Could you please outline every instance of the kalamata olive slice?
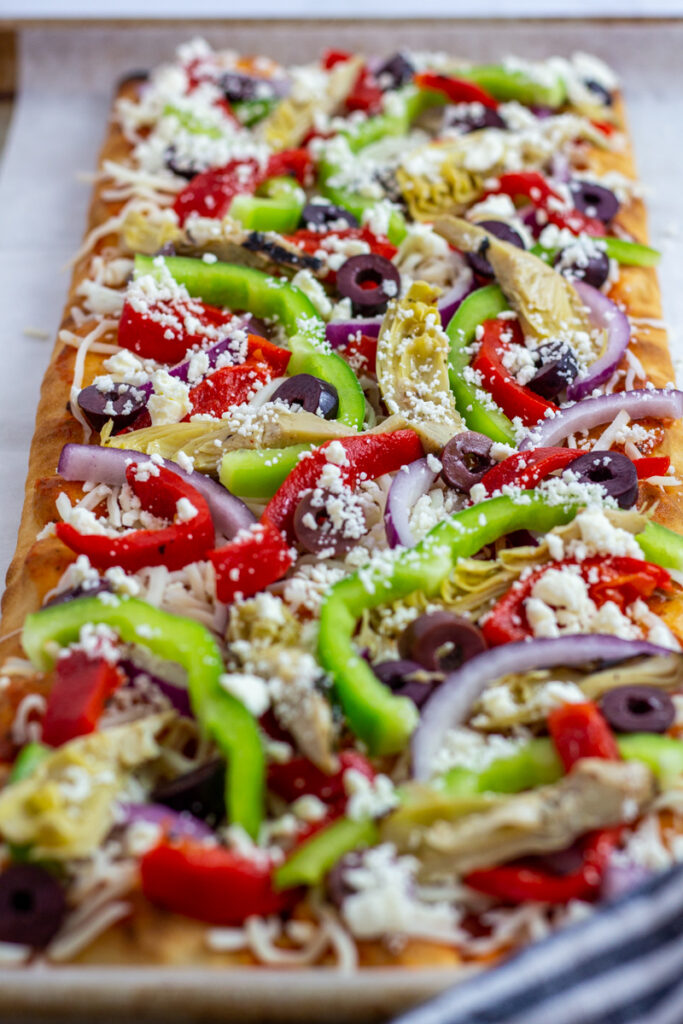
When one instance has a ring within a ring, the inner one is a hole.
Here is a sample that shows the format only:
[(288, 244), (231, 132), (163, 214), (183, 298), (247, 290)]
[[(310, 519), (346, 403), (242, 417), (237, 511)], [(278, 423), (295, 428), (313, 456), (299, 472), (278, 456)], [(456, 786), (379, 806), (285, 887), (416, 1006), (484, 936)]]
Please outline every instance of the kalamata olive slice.
[(612, 106), (613, 102), (613, 97), (611, 92), (600, 83), (592, 79), (584, 80), (584, 84), (588, 90), (589, 89), (605, 106)]
[(336, 416), (339, 408), (338, 393), (335, 387), (331, 384), (310, 374), (302, 373), (291, 376), (282, 382), (271, 397), (271, 401), (279, 400), (292, 405), (299, 405), (303, 411), (320, 415), (327, 419), (331, 419)]
[(494, 110), (478, 104), (460, 104), (453, 106), (447, 106), (444, 110), (442, 129), (454, 129), (461, 134), (465, 134), (485, 128), (493, 128), (506, 129), (505, 123), (499, 114)]
[(616, 196), (610, 189), (593, 182), (581, 180), (574, 180), (569, 183), (569, 188), (575, 208), (588, 216), (597, 218), (604, 223), (608, 223), (618, 212), (620, 204)]
[(495, 463), (490, 454), (492, 443), (491, 439), (482, 434), (472, 431), (463, 431), (450, 439), (442, 450), (440, 458), (442, 463), (442, 478), (447, 485), (463, 493), (468, 494), (472, 486), (479, 482), (487, 470)]
[(244, 322), (244, 328), (248, 334), (254, 334), (269, 340), (271, 331), (270, 333), (268, 326), (264, 320), (254, 316), (250, 313), (245, 313), (240, 315)]
[(481, 630), (467, 619), (444, 610), (424, 613), (413, 621), (401, 634), (398, 644), (400, 656), (416, 661), (429, 670), (447, 672), (454, 671), (471, 658), (485, 650), (487, 645)]
[(632, 461), (622, 453), (598, 450), (590, 452), (578, 457), (568, 468), (572, 473), (576, 474), (580, 481), (600, 484), (608, 495), (615, 499), (620, 508), (629, 509), (635, 504), (638, 494), (638, 482), (636, 469)]
[(398, 52), (386, 60), (375, 72), (376, 79), (383, 90), (394, 89), (406, 84), (413, 79), (415, 71), (414, 66), (404, 54)]
[(62, 886), (50, 872), (35, 864), (15, 863), (8, 867), (0, 876), (0, 942), (14, 943), (40, 949), (48, 945), (59, 929), (66, 914), (66, 901)]
[(415, 661), (404, 659), (396, 659), (376, 663), (372, 667), (376, 676), (397, 695), (409, 697), (418, 708), (422, 706), (433, 691), (435, 685), (443, 678), (442, 673), (435, 673), (426, 671), (424, 666)]
[(112, 390), (104, 392), (94, 385), (90, 385), (80, 391), (77, 401), (84, 416), (93, 430), (100, 431), (108, 420), (113, 420), (115, 432), (131, 424), (140, 412), (145, 408), (147, 397), (145, 393), (132, 384), (115, 384)]
[(305, 550), (317, 554), (324, 552), (335, 556), (345, 553), (366, 531), (364, 517), (362, 523), (354, 521), (351, 516), (343, 515), (341, 524), (334, 523), (326, 506), (330, 503), (335, 503), (339, 497), (324, 489), (317, 489), (301, 499), (295, 511), (293, 524), (294, 532), (299, 543)]
[(227, 100), (233, 102), (251, 101), (257, 99), (261, 100), (271, 98), (275, 93), (273, 86), (267, 79), (255, 77), (245, 74), (231, 71), (226, 73), (221, 77), (220, 86)]
[(538, 348), (535, 353), (541, 364), (540, 368), (532, 379), (528, 382), (527, 387), (542, 397), (551, 400), (561, 394), (578, 375), (579, 369), (574, 353), (570, 346), (561, 342), (551, 342)]
[(187, 180), (191, 180), (199, 173), (202, 168), (198, 167), (193, 161), (189, 160), (184, 161), (179, 157), (176, 147), (172, 145), (166, 149), (164, 159), (165, 166), (174, 174)]
[(224, 794), (225, 790), (225, 762), (220, 759), (215, 759), (185, 774), (171, 780), (160, 782), (151, 793), (150, 802), (164, 805), (178, 812), (188, 811), (195, 817), (207, 822), (212, 827), (216, 827), (225, 816)]
[(674, 703), (669, 694), (655, 687), (647, 685), (624, 685), (611, 690), (604, 694), (601, 701), (602, 711), (612, 728), (618, 732), (645, 732), (664, 733), (674, 721), (676, 711)]
[(356, 315), (373, 316), (384, 312), (390, 299), (399, 296), (401, 280), (399, 270), (385, 257), (372, 253), (351, 256), (337, 271), (337, 285), (340, 295), (351, 299), (353, 311)]
[(331, 226), (338, 226), (340, 221), (351, 227), (358, 227), (358, 220), (353, 214), (341, 207), (329, 202), (309, 202), (304, 206), (301, 217), (301, 226), (310, 229), (324, 231), (329, 230)]
[[(526, 248), (520, 234), (504, 221), (492, 219), (477, 222), (478, 226), (485, 229), (499, 239), (522, 249)], [(494, 277), (493, 268), (485, 256), (490, 243), (485, 239), (481, 244), (477, 252), (470, 252), (466, 254), (467, 261), (471, 268), (478, 274), (485, 277)]]
[(595, 246), (589, 254), (584, 253), (579, 246), (570, 246), (556, 253), (553, 264), (560, 274), (568, 278), (581, 280), (595, 288), (600, 288), (608, 278), (610, 269), (609, 258), (605, 252)]

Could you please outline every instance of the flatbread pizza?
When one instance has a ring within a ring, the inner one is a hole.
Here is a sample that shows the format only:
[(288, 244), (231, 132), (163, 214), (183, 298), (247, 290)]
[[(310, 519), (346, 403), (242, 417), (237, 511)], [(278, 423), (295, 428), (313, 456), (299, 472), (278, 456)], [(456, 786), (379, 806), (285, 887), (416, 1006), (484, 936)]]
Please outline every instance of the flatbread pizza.
[(305, 65), (287, 69), (269, 58), (215, 50), (195, 39), (150, 75), (127, 78), (117, 92), (58, 339), (42, 386), (16, 553), (8, 573), (0, 632), (0, 959), (4, 965), (115, 965), (484, 968), (552, 929), (588, 913), (680, 857), (683, 756), (683, 608), (682, 395), (674, 385), (651, 247), (618, 84), (609, 67), (583, 53), (532, 64), (510, 56), (483, 66), (443, 54), (405, 51), (382, 58), (331, 50)]

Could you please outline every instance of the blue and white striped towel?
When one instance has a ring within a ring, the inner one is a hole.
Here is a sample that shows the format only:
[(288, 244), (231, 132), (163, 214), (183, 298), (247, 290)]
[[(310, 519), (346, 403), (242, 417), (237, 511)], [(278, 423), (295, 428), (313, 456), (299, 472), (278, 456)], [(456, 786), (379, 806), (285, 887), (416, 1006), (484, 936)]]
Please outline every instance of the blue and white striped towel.
[(395, 1020), (393, 1024), (683, 1024), (683, 865), (650, 879), (648, 883), (595, 914), (520, 952), (499, 967), (454, 987), (437, 998)]

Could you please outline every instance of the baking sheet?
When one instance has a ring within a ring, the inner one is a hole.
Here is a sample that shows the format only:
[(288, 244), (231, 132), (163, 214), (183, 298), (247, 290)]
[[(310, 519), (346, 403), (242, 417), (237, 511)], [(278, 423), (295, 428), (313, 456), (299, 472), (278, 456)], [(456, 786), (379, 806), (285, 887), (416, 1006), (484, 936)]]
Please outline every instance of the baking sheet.
[[(26, 29), (20, 39), (20, 94), (0, 174), (0, 302), (4, 364), (0, 387), (0, 571), (3, 575), (13, 550), (40, 381), (60, 319), (69, 277), (61, 268), (81, 240), (90, 187), (76, 182), (77, 171), (92, 170), (103, 134), (113, 81), (132, 69), (150, 67), (170, 54), (174, 46), (199, 30), (189, 22), (185, 27)], [(440, 49), (478, 59), (512, 52), (529, 58), (588, 49), (608, 60), (623, 77), (641, 178), (647, 183), (653, 242), (665, 251), (661, 272), (665, 315), (676, 355), (683, 356), (683, 294), (678, 267), (683, 266), (683, 194), (679, 184), (683, 111), (679, 64), (683, 43), (683, 23), (564, 23), (540, 24), (436, 22), (325, 25), (320, 23), (227, 24), (202, 31), (213, 44), (269, 54), (285, 61), (304, 62), (329, 45), (385, 52), (403, 45)], [(324, 1006), (326, 1020), (374, 1020), (402, 1009), (453, 981), (449, 972), (373, 972), (373, 980), (344, 978), (334, 972), (288, 973), (251, 971), (210, 973), (210, 983), (188, 970), (161, 971), (117, 969), (104, 984), (101, 971), (68, 968), (57, 971), (0, 972), (0, 1019), (10, 1024), (12, 1013), (30, 1006), (31, 1020), (39, 1020), (41, 1006), (50, 1019), (90, 1020), (110, 1006), (118, 1018), (154, 1019), (153, 1014), (173, 1019), (318, 1020)], [(45, 340), (25, 335), (26, 328), (46, 331)]]

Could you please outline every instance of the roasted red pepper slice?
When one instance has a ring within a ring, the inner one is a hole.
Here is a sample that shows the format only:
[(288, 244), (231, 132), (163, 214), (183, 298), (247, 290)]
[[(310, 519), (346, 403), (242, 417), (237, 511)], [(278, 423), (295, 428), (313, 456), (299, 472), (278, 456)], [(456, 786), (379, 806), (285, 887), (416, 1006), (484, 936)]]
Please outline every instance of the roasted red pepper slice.
[(382, 109), (383, 93), (368, 66), (363, 66), (345, 100), (345, 106), (348, 111), (362, 111), (370, 115), (376, 114)]
[(210, 557), (216, 573), (216, 588), (218, 600), (230, 604), (239, 593), (244, 597), (252, 596), (282, 577), (293, 564), (293, 556), (280, 530), (264, 516), (260, 523), (253, 525), (250, 530), (241, 532), (236, 538), (224, 546), (211, 552)]
[(246, 856), (220, 846), (209, 846), (192, 839), (173, 841), (164, 839), (141, 858), (140, 869), (143, 894), (152, 902), (172, 912), (220, 926), (239, 926), (250, 916), (269, 916), (290, 908), (298, 898), (298, 890), (275, 892), (271, 882), (272, 864), (266, 852), (255, 856)]
[(345, 464), (340, 466), (342, 481), (352, 489), (363, 479), (374, 479), (386, 473), (393, 472), (423, 455), (422, 445), (417, 434), (413, 430), (404, 429), (384, 434), (367, 434), (342, 438), (339, 442), (328, 442), (301, 460), (289, 475), (266, 506), (264, 516), (290, 539), (294, 540), (293, 525), (294, 513), (303, 493), (317, 486), (322, 471), (327, 462), (327, 449), (331, 443), (341, 444), (345, 451)]
[(488, 92), (474, 83), (458, 78), (430, 72), (425, 72), (415, 75), (414, 82), (418, 87), (443, 93), (451, 103), (479, 103), (490, 109), (497, 109), (499, 105), (498, 101)]
[(343, 778), (347, 770), (354, 769), (372, 781), (376, 775), (370, 763), (363, 755), (356, 751), (349, 750), (339, 753), (339, 769), (333, 774), (326, 774), (305, 757), (297, 757), (283, 764), (271, 763), (268, 768), (267, 783), (270, 790), (290, 804), (303, 795), (313, 795), (326, 804), (337, 814), (342, 814), (347, 800)]
[(576, 871), (564, 876), (557, 876), (522, 863), (475, 871), (465, 877), (466, 884), (479, 891), (505, 902), (520, 903), (529, 901), (562, 904), (576, 899), (587, 900), (598, 896), (604, 870), (619, 839), (620, 829), (607, 829), (591, 834), (584, 842), (582, 851), (583, 865)]
[(652, 476), (659, 476), (667, 474), (670, 467), (671, 461), (669, 456), (650, 456), (632, 460), (637, 472), (638, 479), (646, 479)]
[(350, 227), (332, 231), (320, 232), (307, 229), (300, 229), (286, 238), (310, 255), (314, 255), (318, 250), (325, 249), (324, 240), (330, 237), (337, 239), (350, 239), (361, 240), (367, 243), (371, 252), (390, 260), (397, 254), (398, 249), (384, 237), (375, 234), (365, 225), (358, 228)]
[(580, 450), (555, 447), (549, 447), (514, 453), (487, 471), (481, 481), (489, 495), (507, 485), (529, 489), (534, 487), (551, 473), (559, 469), (563, 469), (581, 455)]
[[(142, 529), (112, 537), (99, 534), (81, 534), (69, 523), (58, 523), (56, 527), (57, 536), (69, 547), (78, 553), (87, 555), (92, 565), (100, 569), (119, 566), (129, 572), (135, 572), (145, 567), (163, 564), (172, 570), (179, 569), (189, 563), (205, 558), (214, 542), (214, 530), (208, 504), (197, 490), (176, 474), (166, 468), (155, 466), (149, 471), (144, 463), (126, 467), (126, 479), (144, 509), (158, 517), (173, 521), (171, 525), (155, 530)], [(185, 498), (196, 511), (190, 519), (174, 521), (178, 514), (178, 502)]]
[(598, 607), (610, 600), (616, 603), (621, 611), (638, 598), (648, 599), (657, 588), (666, 589), (670, 588), (670, 575), (666, 570), (652, 563), (625, 556), (602, 557), (594, 556), (577, 563), (571, 559), (549, 563), (538, 568), (513, 585), (507, 593), (494, 605), (482, 625), (483, 632), (490, 646), (527, 639), (533, 635), (527, 621), (524, 606), (536, 583), (549, 569), (578, 565), (582, 578), (587, 581), (589, 595)]
[(614, 736), (607, 722), (598, 707), (594, 703), (588, 702), (573, 704), (565, 704), (551, 711), (548, 717), (548, 728), (556, 748), (566, 771), (570, 770), (582, 758), (599, 758), (611, 760), (619, 760), (620, 756)]
[(173, 206), (182, 227), (190, 214), (219, 219), (226, 215), (234, 197), (239, 194), (252, 194), (267, 178), (291, 174), (304, 185), (311, 174), (312, 160), (307, 150), (288, 150), (272, 155), (264, 166), (251, 158), (231, 161), (221, 167), (209, 169), (196, 175), (177, 196)]
[(118, 344), (134, 352), (143, 358), (149, 358), (162, 363), (177, 363), (183, 360), (188, 350), (195, 346), (206, 346), (208, 334), (197, 328), (197, 322), (208, 329), (225, 327), (233, 318), (233, 314), (193, 299), (182, 302), (165, 300), (153, 303), (146, 312), (139, 312), (128, 302), (124, 303), (118, 330)]
[(77, 737), (94, 731), (108, 698), (122, 684), (123, 676), (116, 666), (102, 657), (90, 658), (84, 650), (74, 649), (57, 660), (54, 671), (54, 681), (48, 697), (47, 707), (42, 725), (42, 739), (45, 744), (56, 747)]
[(521, 329), (517, 321), (494, 319), (484, 322), (480, 348), (472, 364), (474, 370), (480, 373), (484, 385), (496, 403), (509, 418), (520, 417), (525, 426), (532, 426), (545, 417), (547, 413), (557, 411), (557, 405), (542, 398), (520, 384), (516, 380), (503, 364), (502, 357), (510, 343), (525, 344)]
[(378, 338), (357, 332), (344, 344), (340, 346), (338, 350), (358, 375), (367, 374), (375, 374)]
[(602, 236), (606, 233), (604, 224), (596, 218), (590, 217), (568, 205), (560, 193), (550, 185), (543, 175), (536, 171), (514, 171), (501, 174), (495, 186), (487, 190), (484, 196), (503, 193), (513, 198), (523, 197), (533, 204), (535, 208), (544, 211), (549, 222), (561, 228), (567, 227), (574, 235), (584, 232), (593, 236)]
[(330, 69), (339, 63), (345, 62), (351, 59), (353, 55), (346, 51), (334, 49), (328, 49), (323, 52), (320, 60), (322, 68), (326, 70)]
[[(216, 371), (189, 391), (189, 398), (192, 408), (192, 415), (202, 414), (220, 418), (230, 407), (246, 403), (262, 386), (273, 378), (273, 372), (267, 364), (248, 361), (240, 365), (224, 367)], [(184, 418), (189, 421), (190, 415)]]

